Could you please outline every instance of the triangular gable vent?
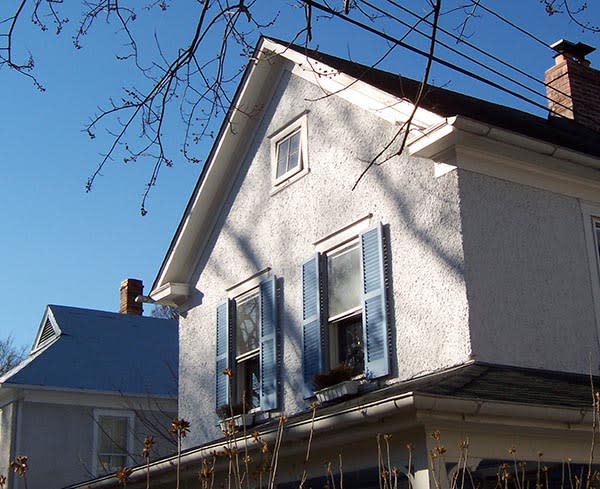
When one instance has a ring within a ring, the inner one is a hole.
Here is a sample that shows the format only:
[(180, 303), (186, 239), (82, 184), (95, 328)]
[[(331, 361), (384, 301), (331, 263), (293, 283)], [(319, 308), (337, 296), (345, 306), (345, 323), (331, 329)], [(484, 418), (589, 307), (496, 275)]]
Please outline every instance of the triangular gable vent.
[(48, 315), (45, 322), (38, 335), (38, 338), (32, 349), (32, 352), (39, 349), (44, 346), (61, 333), (55, 329), (51, 320), (50, 315)]

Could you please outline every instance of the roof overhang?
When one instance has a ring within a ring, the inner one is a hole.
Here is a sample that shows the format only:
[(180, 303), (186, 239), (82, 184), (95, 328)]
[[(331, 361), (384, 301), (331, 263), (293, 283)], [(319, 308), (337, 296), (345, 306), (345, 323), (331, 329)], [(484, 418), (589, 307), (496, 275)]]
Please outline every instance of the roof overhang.
[(407, 149), (411, 155), (431, 159), (445, 166), (445, 171), (457, 167), (553, 191), (600, 203), (600, 159), (583, 153), (490, 125), (462, 116), (454, 116), (429, 127), (411, 140)]
[[(286, 456), (297, 455), (305, 449), (304, 443), (312, 432), (321, 449), (330, 446), (337, 450), (344, 444), (348, 445), (383, 431), (388, 433), (419, 427), (429, 428), (444, 421), (457, 423), (462, 427), (469, 425), (481, 426), (486, 430), (493, 426), (501, 430), (510, 427), (535, 432), (543, 431), (580, 433), (586, 436), (592, 431), (592, 411), (568, 407), (557, 407), (475, 399), (462, 399), (448, 396), (407, 392), (368, 403), (355, 403), (350, 406), (333, 409), (320, 408), (316, 410), (314, 417), (304, 414), (291, 419), (285, 426), (285, 442), (282, 446), (279, 457), (282, 461)], [(203, 460), (232, 446), (232, 439), (220, 439), (186, 451), (179, 457), (175, 455), (134, 468), (128, 482), (131, 487), (137, 487), (136, 483), (145, 484), (148, 467), (153, 481), (161, 477), (172, 477), (177, 463), (181, 464), (182, 477), (186, 477), (186, 473), (195, 474)], [(114, 475), (74, 485), (69, 488), (101, 488), (114, 486)], [(261, 438), (272, 446), (278, 435), (278, 423), (273, 423), (259, 431)], [(257, 449), (257, 444), (253, 442), (253, 435), (235, 437), (236, 446), (247, 446), (249, 451)]]

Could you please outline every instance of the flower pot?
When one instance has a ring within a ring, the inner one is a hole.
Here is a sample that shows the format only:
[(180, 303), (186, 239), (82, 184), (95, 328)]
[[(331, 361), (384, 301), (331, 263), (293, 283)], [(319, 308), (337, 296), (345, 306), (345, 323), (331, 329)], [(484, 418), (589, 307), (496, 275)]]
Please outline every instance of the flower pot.
[(323, 403), (337, 399), (347, 396), (356, 394), (358, 390), (359, 381), (355, 380), (347, 380), (326, 388), (320, 390), (315, 392), (316, 395), (319, 402)]
[(240, 428), (252, 426), (254, 422), (254, 414), (248, 413), (236, 415), (232, 417), (221, 420), (219, 424), (223, 432), (229, 431), (233, 428), (235, 430), (239, 430)]

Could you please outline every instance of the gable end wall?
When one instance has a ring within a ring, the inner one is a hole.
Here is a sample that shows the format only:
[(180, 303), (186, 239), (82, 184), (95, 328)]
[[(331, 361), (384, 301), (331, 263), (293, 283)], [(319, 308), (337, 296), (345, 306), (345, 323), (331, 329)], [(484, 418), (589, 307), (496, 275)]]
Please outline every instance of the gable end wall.
[[(312, 103), (324, 95), (319, 87), (285, 71), (257, 129), (255, 140), (241, 165), (239, 175), (191, 282), (192, 295), (187, 314), (180, 321), (180, 415), (191, 422), (193, 432), (184, 440), (188, 447), (221, 436), (214, 413), (215, 365), (215, 307), (227, 297), (226, 289), (267, 267), (279, 278), (282, 289), (280, 320), (283, 335), (282, 362), (283, 410), (289, 415), (308, 408), (302, 397), (301, 350), (301, 263), (315, 253), (314, 242), (372, 212), (372, 224), (382, 221), (388, 235), (392, 275), (391, 280), (392, 374), (387, 381), (394, 382), (467, 361), (470, 351), (457, 178), (455, 172), (441, 179), (433, 179), (433, 163), (428, 160), (396, 156), (382, 166), (374, 166), (354, 192), (351, 188), (365, 165), (395, 133), (398, 128), (334, 95)], [(269, 136), (305, 111), (308, 111), (308, 144), (310, 173), (273, 195)]]

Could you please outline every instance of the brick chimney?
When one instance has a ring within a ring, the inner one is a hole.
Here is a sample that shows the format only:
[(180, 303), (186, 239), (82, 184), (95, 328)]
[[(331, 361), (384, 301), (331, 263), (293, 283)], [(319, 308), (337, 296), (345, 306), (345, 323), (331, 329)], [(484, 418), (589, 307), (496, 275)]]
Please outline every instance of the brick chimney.
[(135, 302), (135, 298), (143, 293), (143, 283), (141, 280), (128, 278), (122, 281), (120, 285), (120, 302), (119, 313), (135, 315), (142, 315), (143, 310), (142, 303)]
[(576, 44), (566, 40), (561, 40), (549, 46), (556, 51), (554, 58), (556, 63), (545, 72), (545, 81), (547, 89), (548, 105), (551, 112), (549, 116), (568, 118), (600, 132), (600, 71), (590, 67), (590, 63), (585, 57), (596, 49), (580, 42)]

